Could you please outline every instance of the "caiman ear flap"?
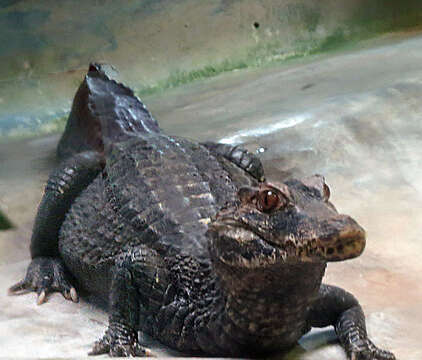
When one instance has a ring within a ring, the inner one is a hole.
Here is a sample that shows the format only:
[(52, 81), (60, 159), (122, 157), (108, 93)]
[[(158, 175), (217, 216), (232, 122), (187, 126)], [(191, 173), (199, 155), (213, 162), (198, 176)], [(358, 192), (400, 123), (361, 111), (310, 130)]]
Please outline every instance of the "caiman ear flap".
[(330, 190), (328, 186), (325, 182), (325, 180), (324, 176), (317, 174), (314, 175), (306, 178), (302, 180), (303, 184), (310, 188), (317, 190), (320, 196), (326, 201), (328, 201), (330, 196)]

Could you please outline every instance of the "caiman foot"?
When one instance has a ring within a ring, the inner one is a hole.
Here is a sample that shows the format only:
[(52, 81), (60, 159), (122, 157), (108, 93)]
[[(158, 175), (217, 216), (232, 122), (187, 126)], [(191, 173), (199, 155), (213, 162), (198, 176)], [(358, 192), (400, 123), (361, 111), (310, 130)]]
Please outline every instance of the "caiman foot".
[(74, 302), (78, 302), (78, 296), (76, 290), (71, 284), (66, 273), (63, 263), (60, 259), (48, 257), (39, 257), (32, 260), (28, 268), (25, 278), (11, 287), (9, 289), (9, 295), (17, 295), (33, 291), (38, 292), (37, 303), (39, 305), (45, 302), (49, 293), (54, 292), (60, 292), (66, 299)]
[(348, 355), (351, 360), (396, 360), (396, 357), (391, 352), (384, 350), (380, 349), (373, 344), (369, 339), (357, 341), (352, 344), (347, 351)]
[(122, 324), (112, 324), (107, 330), (104, 336), (94, 344), (93, 349), (87, 355), (95, 355), (108, 354), (113, 357), (149, 357), (153, 356), (151, 351), (140, 344), (138, 339), (137, 332)]

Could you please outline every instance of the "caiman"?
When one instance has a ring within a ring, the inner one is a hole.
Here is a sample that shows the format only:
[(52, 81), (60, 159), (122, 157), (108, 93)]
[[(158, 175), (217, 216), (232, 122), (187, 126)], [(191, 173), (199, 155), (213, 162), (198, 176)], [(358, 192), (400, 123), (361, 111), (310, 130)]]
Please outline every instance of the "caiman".
[(11, 294), (34, 290), (40, 305), (50, 292), (61, 292), (66, 299), (78, 301), (77, 287), (109, 302), (109, 325), (104, 336), (93, 345), (92, 355), (107, 353), (113, 356), (144, 356), (152, 353), (139, 342), (138, 332), (143, 331), (170, 347), (190, 355), (235, 356), (260, 356), (289, 349), (312, 327), (334, 326), (340, 342), (350, 359), (396, 359), (392, 353), (378, 348), (368, 339), (363, 311), (355, 297), (341, 288), (321, 283), (327, 262), (345, 260), (360, 256), (365, 246), (365, 232), (352, 217), (338, 213), (329, 199), (330, 191), (322, 176), (316, 175), (304, 180), (270, 181), (265, 179), (263, 167), (258, 157), (238, 146), (208, 142), (199, 143), (179, 137), (166, 135), (131, 89), (111, 78), (101, 64), (92, 64), (76, 94), (66, 128), (58, 147), (61, 164), (50, 176), (35, 221), (30, 249), (32, 258), (25, 279), (10, 288)]

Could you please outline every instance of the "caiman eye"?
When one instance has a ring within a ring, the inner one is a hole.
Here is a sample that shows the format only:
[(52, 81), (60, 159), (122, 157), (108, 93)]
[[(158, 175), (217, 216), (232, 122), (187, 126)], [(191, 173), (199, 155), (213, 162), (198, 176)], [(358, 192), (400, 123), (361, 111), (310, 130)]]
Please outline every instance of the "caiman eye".
[(266, 190), (259, 193), (259, 195), (258, 200), (259, 210), (265, 212), (270, 212), (275, 209), (281, 206), (283, 200), (281, 199), (279, 194), (272, 190)]

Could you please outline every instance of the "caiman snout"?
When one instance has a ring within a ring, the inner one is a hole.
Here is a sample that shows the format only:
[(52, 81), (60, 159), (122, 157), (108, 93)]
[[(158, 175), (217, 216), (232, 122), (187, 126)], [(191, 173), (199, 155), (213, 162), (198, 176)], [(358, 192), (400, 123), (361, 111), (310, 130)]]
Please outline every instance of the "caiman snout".
[(353, 258), (359, 256), (364, 250), (366, 242), (366, 236), (365, 231), (355, 220), (348, 216), (344, 215), (340, 215), (335, 218), (328, 221), (321, 227), (325, 235), (321, 234), (319, 238), (318, 243), (322, 255), (326, 261), (339, 261)]

